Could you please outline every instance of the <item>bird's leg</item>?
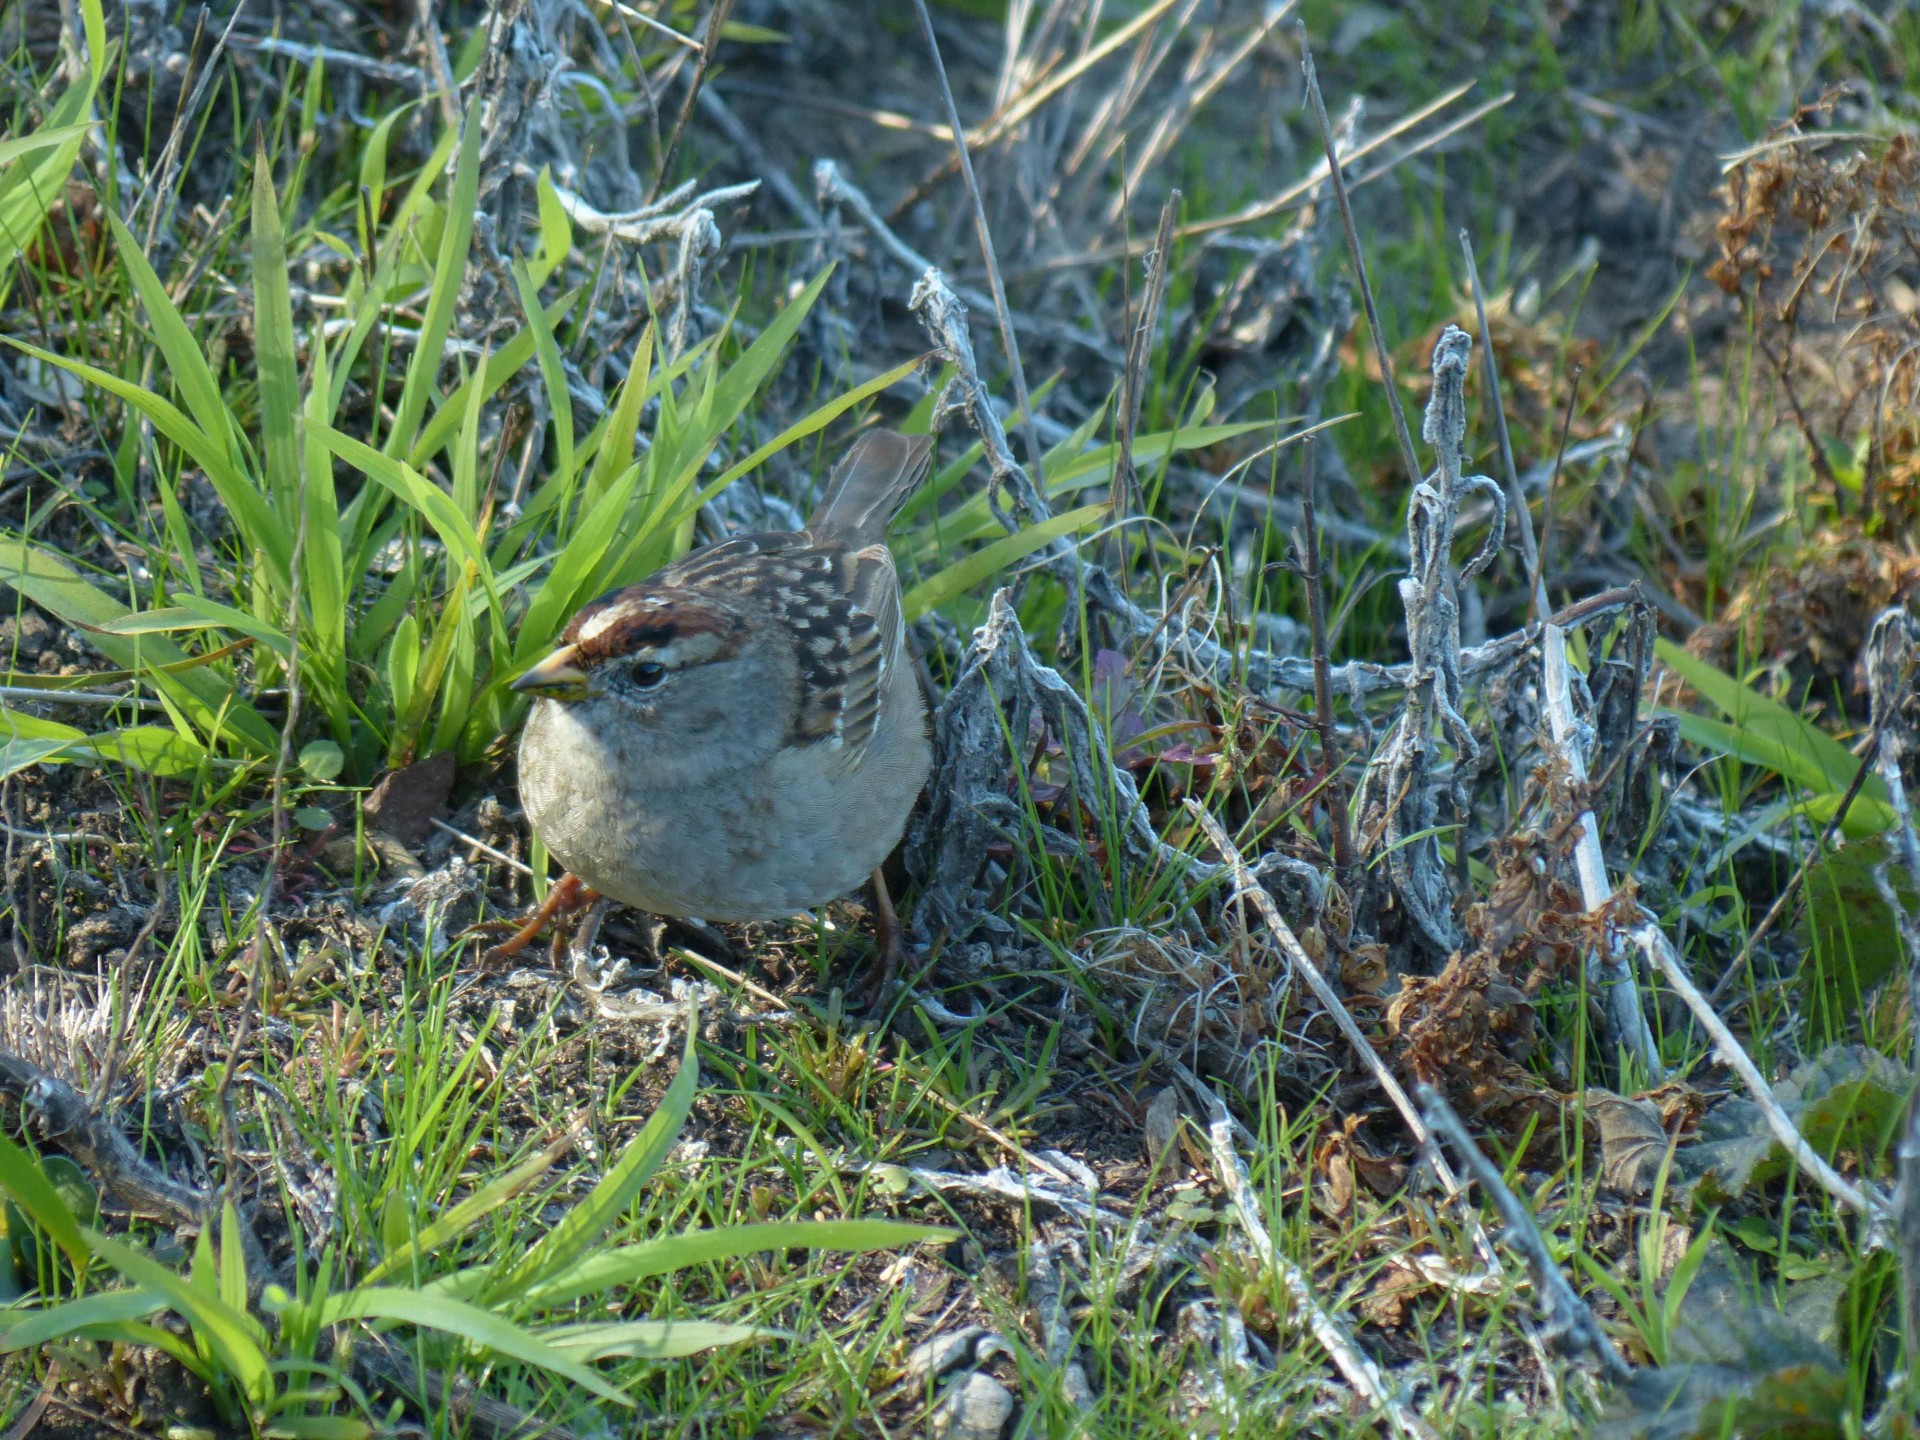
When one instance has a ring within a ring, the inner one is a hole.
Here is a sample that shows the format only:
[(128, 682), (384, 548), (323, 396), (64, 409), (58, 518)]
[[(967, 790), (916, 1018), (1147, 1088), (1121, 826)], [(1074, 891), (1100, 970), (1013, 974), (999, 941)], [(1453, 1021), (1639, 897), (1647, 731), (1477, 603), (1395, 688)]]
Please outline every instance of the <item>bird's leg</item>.
[(564, 946), (558, 933), (553, 940), (553, 959), (557, 970), (564, 951), (569, 973), (585, 989), (597, 994), (616, 985), (629, 967), (625, 958), (611, 961), (603, 974), (597, 968), (594, 950), (605, 915), (612, 902), (607, 897), (597, 896), (586, 910), (569, 941)]
[[(585, 885), (577, 876), (567, 872), (550, 890), (545, 900), (529, 914), (509, 938), (485, 952), (482, 958), (484, 964), (497, 964), (518, 955), (556, 918), (577, 909), (598, 897), (598, 893)], [(474, 927), (481, 931), (497, 927), (500, 921)]]
[(868, 996), (868, 1019), (876, 1019), (883, 1014), (891, 998), (891, 992), (905, 954), (904, 936), (882, 870), (876, 866), (871, 876), (875, 905), (875, 936), (879, 967)]

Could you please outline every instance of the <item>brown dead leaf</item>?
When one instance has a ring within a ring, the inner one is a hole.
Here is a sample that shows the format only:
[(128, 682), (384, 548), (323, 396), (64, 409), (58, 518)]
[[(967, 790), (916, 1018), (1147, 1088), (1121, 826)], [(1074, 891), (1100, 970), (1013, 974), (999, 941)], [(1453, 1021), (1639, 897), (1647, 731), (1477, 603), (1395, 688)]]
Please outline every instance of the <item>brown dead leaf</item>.
[(1374, 943), (1353, 946), (1342, 955), (1340, 963), (1340, 978), (1350, 992), (1378, 996), (1385, 990), (1390, 978), (1387, 962), (1387, 950), (1385, 945)]
[(1178, 1092), (1169, 1085), (1157, 1092), (1148, 1106), (1144, 1120), (1143, 1139), (1150, 1163), (1157, 1164), (1177, 1137), (1181, 1113)]
[(1409, 1306), (1416, 1297), (1431, 1287), (1429, 1282), (1411, 1267), (1396, 1261), (1389, 1261), (1382, 1273), (1359, 1303), (1360, 1312), (1371, 1323), (1382, 1328), (1396, 1328), (1404, 1323)]
[(1601, 1180), (1608, 1189), (1625, 1197), (1635, 1197), (1649, 1192), (1670, 1143), (1658, 1106), (1647, 1100), (1625, 1098), (1604, 1089), (1590, 1088), (1582, 1094), (1582, 1103), (1597, 1128), (1601, 1157)]
[(384, 775), (363, 801), (363, 810), (369, 825), (383, 830), (406, 845), (417, 847), (432, 833), (432, 822), (445, 814), (456, 771), (456, 757), (451, 751), (439, 753)]
[(1351, 1213), (1355, 1190), (1355, 1170), (1351, 1135), (1363, 1117), (1347, 1116), (1341, 1129), (1328, 1134), (1316, 1150), (1314, 1167), (1321, 1180), (1314, 1193), (1315, 1202), (1330, 1218), (1343, 1219)]

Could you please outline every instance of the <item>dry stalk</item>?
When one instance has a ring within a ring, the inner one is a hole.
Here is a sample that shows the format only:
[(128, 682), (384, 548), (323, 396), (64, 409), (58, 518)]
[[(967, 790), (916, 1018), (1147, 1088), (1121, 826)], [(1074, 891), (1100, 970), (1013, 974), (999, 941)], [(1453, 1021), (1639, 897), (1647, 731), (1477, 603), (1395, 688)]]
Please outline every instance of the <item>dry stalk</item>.
[(1754, 1061), (1691, 979), (1679, 957), (1653, 919), (1643, 911), (1640, 923), (1627, 933), (1674, 992), (1682, 999), (1713, 1043), (1716, 1054), (1738, 1076), (1760, 1110), (1772, 1134), (1793, 1159), (1799, 1168), (1830, 1196), (1868, 1222), (1867, 1243), (1875, 1249), (1887, 1243), (1891, 1212), (1887, 1198), (1868, 1182), (1857, 1186), (1838, 1174), (1807, 1142), (1777, 1100)]
[[(889, 256), (916, 276), (940, 274), (930, 261), (905, 242), (887, 225), (863, 191), (847, 179), (833, 160), (823, 159), (816, 161), (812, 170), (817, 200), (825, 210), (843, 204), (874, 237)], [(1091, 351), (1109, 363), (1118, 365), (1124, 359), (1109, 340), (1055, 320), (1009, 310), (1008, 315), (1013, 326), (1039, 339), (1077, 346)], [(997, 308), (993, 297), (985, 292), (963, 287), (957, 294), (969, 306), (992, 313)]]
[(1309, 436), (1302, 444), (1302, 524), (1299, 545), (1304, 560), (1299, 576), (1306, 589), (1313, 664), (1314, 723), (1319, 741), (1327, 795), (1325, 801), (1331, 826), (1336, 873), (1342, 887), (1351, 891), (1356, 877), (1346, 786), (1342, 780), (1333, 710), (1331, 668), (1327, 637), (1324, 578), (1321, 570), (1319, 534), (1314, 497), (1313, 439)]
[[(1321, 93), (1304, 23), (1298, 27), (1305, 89), (1323, 144), (1328, 166), (1327, 177), (1340, 214), (1357, 285), (1361, 293), (1372, 345), (1377, 357), (1409, 482), (1418, 486), (1422, 474), (1399, 395), (1390, 348), (1381, 327), (1377, 306), (1368, 280), (1333, 130)], [(1436, 351), (1436, 374), (1439, 362)]]
[(993, 308), (1014, 387), (1016, 404), (1023, 421), (1029, 463), (1035, 473), (1041, 470), (1042, 450), (1004, 285), (982, 196), (975, 176), (957, 108), (926, 0), (913, 0), (955, 141), (955, 157), (969, 198), (973, 223), (989, 282)]
[(1394, 1434), (1432, 1440), (1435, 1433), (1393, 1394), (1375, 1362), (1362, 1351), (1331, 1312), (1321, 1305), (1313, 1280), (1279, 1252), (1268, 1230), (1246, 1166), (1234, 1147), (1234, 1122), (1222, 1098), (1198, 1081), (1208, 1107), (1208, 1135), (1215, 1173), (1231, 1197), (1235, 1214), (1262, 1264), (1276, 1274), (1313, 1335), (1360, 1399), (1380, 1410)]
[[(1526, 495), (1515, 466), (1493, 345), (1489, 339), (1482, 349), (1483, 368), (1507, 483), (1507, 498), (1529, 579), (1529, 603), (1534, 614), (1542, 618), (1543, 701), (1548, 717), (1551, 744), (1577, 796), (1583, 792), (1588, 776), (1572, 699), (1564, 627), (1547, 617), (1547, 598), (1541, 548), (1535, 537)], [(1631, 964), (1611, 941), (1592, 958), (1615, 1043), (1627, 1046), (1647, 1075), (1657, 1081), (1664, 1073), (1657, 1046), (1645, 1017)], [(1575, 867), (1587, 911), (1599, 911), (1612, 902), (1614, 892), (1606, 867), (1592, 805), (1585, 804), (1576, 816)], [(1482, 335), (1490, 337), (1483, 289), (1469, 234), (1463, 229), (1459, 236)]]
[[(1612, 936), (1592, 954), (1591, 965), (1615, 1044), (1626, 1046), (1651, 1082), (1659, 1083), (1665, 1073), (1656, 1041), (1648, 1025), (1631, 964)], [(1572, 700), (1564, 630), (1551, 622), (1543, 626), (1543, 704), (1547, 714), (1552, 749), (1566, 772), (1573, 795), (1584, 793), (1588, 777)], [(1581, 803), (1576, 822), (1574, 857), (1583, 903), (1589, 913), (1601, 911), (1612, 903), (1615, 891), (1607, 872), (1595, 815), (1590, 804)]]
[(680, 140), (690, 119), (703, 83), (718, 47), (727, 16), (734, 0), (714, 0), (704, 25), (701, 45), (687, 84), (687, 92), (657, 167), (655, 177), (648, 193), (649, 200), (657, 197), (671, 169)]
[(1590, 1356), (1608, 1382), (1619, 1384), (1631, 1377), (1632, 1369), (1608, 1341), (1598, 1320), (1566, 1280), (1526, 1206), (1505, 1185), (1500, 1170), (1484, 1156), (1451, 1106), (1432, 1086), (1419, 1086), (1421, 1104), (1432, 1130), (1446, 1139), (1499, 1212), (1507, 1228), (1507, 1239), (1526, 1257), (1545, 1320), (1548, 1338), (1564, 1353)]
[[(1465, 777), (1480, 754), (1479, 743), (1462, 715), (1463, 692), (1459, 614), (1459, 584), (1490, 564), (1504, 536), (1505, 504), (1500, 488), (1485, 476), (1462, 474), (1466, 422), (1464, 389), (1471, 339), (1449, 324), (1436, 345), (1432, 361), (1434, 387), (1422, 431), (1437, 460), (1436, 474), (1415, 484), (1408, 508), (1409, 574), (1398, 583), (1406, 612), (1411, 671), (1406, 701), (1388, 738), (1370, 762), (1363, 788), (1384, 847), (1389, 880), (1420, 934), (1443, 956), (1459, 945), (1451, 885), (1440, 858), (1435, 744), (1443, 738), (1454, 750), (1450, 792), (1459, 829), (1454, 844), (1465, 847), (1468, 809)], [(1493, 518), (1486, 544), (1455, 576), (1450, 556), (1463, 500), (1477, 490), (1493, 502)]]

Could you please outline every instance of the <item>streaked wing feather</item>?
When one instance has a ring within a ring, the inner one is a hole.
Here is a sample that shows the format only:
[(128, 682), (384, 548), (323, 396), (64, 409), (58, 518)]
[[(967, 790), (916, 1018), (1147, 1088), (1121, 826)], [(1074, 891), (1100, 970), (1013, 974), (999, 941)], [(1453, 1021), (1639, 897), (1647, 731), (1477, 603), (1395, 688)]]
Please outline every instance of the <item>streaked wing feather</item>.
[(715, 586), (761, 605), (787, 627), (795, 638), (803, 698), (787, 738), (791, 745), (828, 745), (837, 750), (845, 767), (857, 763), (875, 733), (886, 682), (902, 651), (902, 624), (898, 581), (891, 556), (884, 543), (854, 549), (804, 532), (779, 532), (738, 537), (688, 556), (658, 572), (658, 584)]

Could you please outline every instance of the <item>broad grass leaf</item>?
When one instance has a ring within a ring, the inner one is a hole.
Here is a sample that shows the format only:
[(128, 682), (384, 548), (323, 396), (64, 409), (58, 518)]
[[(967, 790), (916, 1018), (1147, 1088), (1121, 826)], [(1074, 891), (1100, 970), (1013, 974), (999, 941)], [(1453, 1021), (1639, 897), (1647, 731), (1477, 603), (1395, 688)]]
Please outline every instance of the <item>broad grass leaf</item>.
[(256, 1319), (184, 1280), (170, 1270), (129, 1245), (93, 1230), (85, 1234), (94, 1254), (139, 1287), (164, 1297), (168, 1305), (185, 1319), (249, 1399), (257, 1404), (272, 1392), (273, 1384), (264, 1331)]
[(586, 1362), (616, 1357), (660, 1360), (685, 1357), (719, 1347), (763, 1339), (785, 1338), (788, 1332), (750, 1325), (695, 1321), (642, 1321), (584, 1323), (555, 1327), (540, 1331), (541, 1337), (558, 1350)]
[(509, 1264), (487, 1285), (485, 1296), (492, 1302), (518, 1301), (535, 1286), (572, 1264), (622, 1215), (665, 1158), (678, 1137), (698, 1088), (698, 1065), (693, 1042), (698, 1024), (690, 1017), (681, 1066), (649, 1120), (601, 1182), (519, 1260)]
[(54, 1185), (32, 1155), (0, 1133), (0, 1187), (67, 1254), (77, 1269), (83, 1272), (88, 1268), (92, 1250), (85, 1233)]
[(90, 644), (115, 663), (146, 678), (161, 695), (210, 733), (224, 712), (224, 722), (251, 751), (263, 755), (277, 752), (279, 738), (274, 728), (235, 695), (231, 683), (193, 664), (193, 658), (161, 636), (114, 635), (107, 627), (132, 615), (127, 606), (81, 577), (64, 558), (0, 532), (0, 582), (12, 586), (33, 603), (84, 632)]
[(573, 238), (570, 218), (554, 187), (549, 166), (542, 166), (535, 185), (539, 224), (540, 246), (530, 267), (530, 276), (536, 286), (543, 285), (567, 258), (572, 249)]
[(13, 1353), (71, 1337), (86, 1327), (112, 1325), (131, 1320), (143, 1319), (166, 1307), (167, 1300), (146, 1289), (131, 1287), (99, 1292), (31, 1313), (0, 1332), (0, 1353)]
[(251, 203), (251, 235), (256, 359), (258, 363), (260, 418), (264, 441), (267, 490), (281, 523), (291, 531), (299, 524), (300, 455), (296, 442), (296, 421), (300, 407), (285, 239), (269, 161), (263, 143), (255, 155)]
[(430, 399), (438, 393), (438, 372), (462, 287), (477, 203), (481, 94), (476, 90), (464, 117), (428, 305), (403, 384), (393, 428), (382, 451), (392, 457), (409, 454)]
[(623, 1246), (586, 1257), (564, 1271), (531, 1288), (525, 1300), (541, 1306), (558, 1306), (696, 1265), (734, 1259), (766, 1250), (809, 1249), (854, 1254), (950, 1240), (958, 1234), (952, 1229), (916, 1223), (880, 1220), (766, 1222), (699, 1230)]
[(567, 1378), (601, 1398), (628, 1407), (632, 1401), (595, 1372), (522, 1327), (485, 1308), (443, 1295), (410, 1289), (380, 1286), (364, 1287), (328, 1296), (318, 1305), (318, 1318), (324, 1327), (361, 1319), (396, 1321), (461, 1337), (476, 1345)]
[(961, 558), (913, 587), (903, 599), (904, 616), (909, 622), (996, 576), (1012, 564), (1041, 549), (1057, 539), (1093, 527), (1111, 515), (1111, 508), (1103, 502), (1072, 510), (1006, 535)]
[(50, 352), (8, 336), (0, 336), (7, 344), (73, 374), (124, 401), (145, 416), (163, 436), (180, 448), (206, 475), (229, 514), (244, 544), (264, 556), (277, 583), (284, 587), (289, 573), (292, 538), (275, 520), (269, 505), (238, 463), (228, 442), (208, 433), (166, 399), (95, 366)]
[(108, 209), (107, 219), (115, 239), (117, 254), (141, 302), (158, 347), (174, 383), (200, 430), (226, 455), (237, 460), (239, 447), (231, 416), (217, 380), (205, 358), (202, 347), (172, 301), (161, 278), (153, 268), (136, 239), (117, 215)]
[[(1860, 767), (1860, 760), (1837, 741), (1786, 706), (1772, 700), (1670, 642), (1659, 639), (1655, 649), (1661, 661), (1727, 718), (1724, 727), (1687, 725), (1692, 716), (1680, 715), (1683, 732), (1696, 743), (1710, 745), (1787, 778), (1816, 793), (1844, 794)], [(1848, 815), (1848, 833), (1878, 833), (1893, 821), (1884, 785), (1877, 776), (1870, 776)]]

